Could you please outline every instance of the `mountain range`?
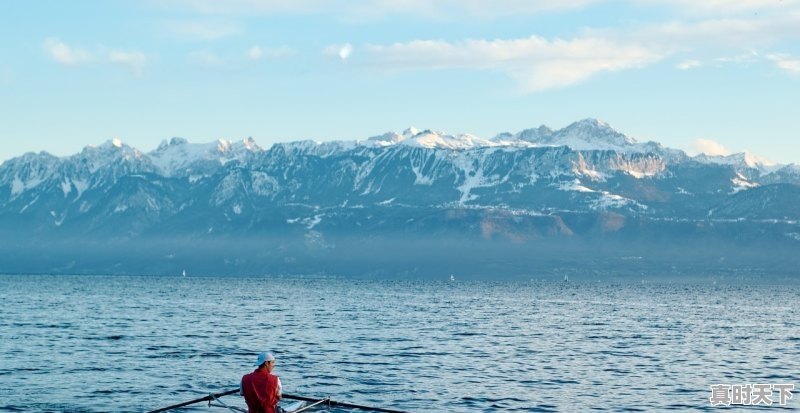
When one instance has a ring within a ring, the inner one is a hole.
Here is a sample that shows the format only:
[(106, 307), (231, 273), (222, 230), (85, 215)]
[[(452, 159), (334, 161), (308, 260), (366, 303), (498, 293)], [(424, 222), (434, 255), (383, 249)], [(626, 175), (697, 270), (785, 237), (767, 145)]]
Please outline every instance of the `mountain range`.
[(223, 140), (201, 145), (176, 137), (145, 153), (114, 139), (71, 156), (57, 157), (44, 152), (25, 154), (0, 164), (0, 273), (33, 273), (192, 274), (304, 274), (438, 277), (455, 272), (474, 277), (559, 275), (563, 273), (599, 277), (610, 273), (663, 276), (713, 272), (734, 277), (751, 274), (796, 274), (800, 235), (800, 166), (769, 164), (743, 153), (726, 156), (690, 155), (654, 142), (640, 142), (595, 119), (583, 119), (557, 131), (544, 126), (488, 138), (412, 128), (354, 141), (278, 143), (263, 149), (251, 138), (235, 142)]

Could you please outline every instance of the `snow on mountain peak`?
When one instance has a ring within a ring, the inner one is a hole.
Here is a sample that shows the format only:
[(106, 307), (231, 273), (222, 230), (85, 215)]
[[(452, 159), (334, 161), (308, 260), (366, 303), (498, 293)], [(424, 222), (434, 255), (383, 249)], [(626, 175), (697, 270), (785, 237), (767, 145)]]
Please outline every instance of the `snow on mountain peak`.
[(411, 138), (417, 135), (421, 132), (420, 130), (412, 126), (402, 131), (402, 136), (406, 138)]
[(381, 135), (369, 137), (366, 141), (370, 143), (369, 144), (380, 147), (393, 145), (402, 141), (407, 138), (407, 136), (398, 134), (394, 132), (387, 132)]
[(568, 146), (575, 150), (621, 150), (627, 152), (645, 152), (657, 147), (658, 145), (638, 143), (635, 139), (617, 131), (606, 123), (597, 119), (589, 118), (572, 123), (563, 129), (555, 131), (544, 125), (534, 128), (526, 129), (514, 134), (506, 132), (499, 134), (491, 139), (485, 139), (469, 134), (450, 135), (443, 132), (427, 129), (422, 131), (411, 126), (400, 134), (389, 132), (382, 135), (371, 137), (361, 144), (380, 147), (396, 145), (457, 150), (485, 147), (525, 147), (548, 146)]
[(156, 151), (162, 151), (171, 146), (177, 146), (184, 145), (188, 144), (188, 142), (185, 138), (177, 137), (172, 137), (169, 141), (165, 140), (162, 140), (162, 141), (157, 148)]
[(81, 156), (95, 158), (115, 158), (119, 157), (130, 158), (139, 158), (143, 155), (139, 150), (124, 143), (118, 138), (114, 138), (109, 140), (108, 140), (98, 146), (90, 145), (85, 146), (80, 153), (72, 156)]
[(570, 146), (574, 149), (616, 149), (627, 148), (636, 145), (637, 141), (633, 138), (619, 132), (606, 123), (597, 119), (589, 118), (575, 122), (560, 130), (553, 133), (552, 137), (555, 142), (564, 143)]
[(753, 154), (746, 151), (740, 153), (736, 153), (728, 155), (707, 155), (703, 153), (697, 155), (691, 158), (699, 163), (711, 164), (730, 165), (739, 168), (747, 168), (758, 169), (765, 172), (772, 172), (784, 167), (770, 160)]
[(124, 143), (118, 138), (113, 138), (98, 146), (86, 145), (80, 153), (68, 157), (68, 159), (79, 160), (80, 164), (85, 166), (91, 174), (100, 169), (119, 161), (130, 162), (138, 162), (143, 161), (143, 153), (136, 149)]
[(763, 168), (768, 168), (775, 167), (777, 164), (773, 161), (768, 159), (754, 154), (748, 151), (744, 151), (744, 159), (747, 165), (752, 167)]
[(261, 151), (262, 149), (256, 142), (252, 137), (248, 137), (244, 139), (243, 138), (242, 143), (245, 149), (249, 151), (254, 152)]
[(526, 129), (518, 133), (516, 136), (517, 139), (529, 142), (535, 143), (542, 140), (547, 139), (553, 135), (553, 130), (543, 124), (537, 128)]
[(173, 176), (180, 170), (184, 169), (197, 162), (205, 162), (209, 165), (223, 165), (232, 160), (239, 160), (245, 157), (247, 153), (262, 150), (251, 137), (235, 143), (224, 139), (219, 139), (213, 142), (200, 144), (190, 143), (185, 139), (175, 137), (168, 142), (163, 142), (154, 150), (148, 154), (154, 165), (166, 176)]
[(393, 132), (388, 132), (378, 136), (371, 137), (360, 143), (364, 145), (378, 147), (384, 147), (396, 145), (434, 149), (449, 149), (453, 150), (495, 146), (500, 146), (498, 142), (488, 140), (469, 134), (450, 135), (440, 131), (435, 131), (430, 129), (420, 130), (411, 126), (400, 134)]
[(525, 129), (515, 134), (507, 133), (501, 133), (491, 140), (503, 145), (528, 146), (567, 146), (574, 150), (615, 150), (627, 152), (645, 152), (657, 147), (657, 145), (645, 143), (638, 143), (635, 139), (617, 131), (605, 122), (592, 118), (588, 118), (573, 123), (561, 129), (555, 131), (544, 125), (535, 128)]
[(218, 152), (223, 153), (227, 152), (230, 149), (231, 145), (231, 141), (223, 139), (218, 139), (216, 148)]

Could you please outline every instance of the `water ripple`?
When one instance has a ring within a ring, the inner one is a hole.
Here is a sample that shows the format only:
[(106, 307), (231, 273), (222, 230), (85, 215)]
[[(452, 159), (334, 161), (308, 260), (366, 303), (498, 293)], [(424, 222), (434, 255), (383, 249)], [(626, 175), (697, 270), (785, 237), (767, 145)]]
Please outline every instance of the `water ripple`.
[[(797, 333), (800, 305), (798, 287), (749, 286), (745, 289), (720, 286), (604, 283), (490, 282), (356, 281), (306, 278), (239, 278), (0, 276), (0, 395), (1, 411), (143, 411), (237, 386), (241, 375), (252, 370), (254, 354), (265, 349), (274, 351), (286, 393), (325, 395), (355, 403), (380, 405), (413, 411), (492, 412), (707, 410), (710, 383), (790, 382), (800, 386), (800, 337)], [(187, 411), (209, 411), (204, 405)], [(241, 398), (225, 401), (241, 405)]]

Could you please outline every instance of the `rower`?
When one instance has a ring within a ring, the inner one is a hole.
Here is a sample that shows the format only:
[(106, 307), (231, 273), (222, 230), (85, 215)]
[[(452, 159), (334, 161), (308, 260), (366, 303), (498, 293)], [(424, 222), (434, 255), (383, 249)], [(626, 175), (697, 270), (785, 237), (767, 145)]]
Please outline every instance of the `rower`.
[(258, 355), (256, 364), (257, 368), (252, 372), (243, 376), (241, 382), (241, 392), (244, 397), (250, 413), (278, 413), (277, 403), (281, 398), (282, 387), (278, 376), (271, 374), (275, 364), (275, 359), (273, 355), (265, 352)]

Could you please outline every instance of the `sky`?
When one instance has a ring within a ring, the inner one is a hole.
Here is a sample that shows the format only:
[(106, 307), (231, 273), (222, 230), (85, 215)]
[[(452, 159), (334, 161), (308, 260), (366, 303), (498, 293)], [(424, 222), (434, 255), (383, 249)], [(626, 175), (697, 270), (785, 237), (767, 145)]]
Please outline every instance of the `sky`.
[(597, 118), (641, 141), (653, 140), (691, 153), (724, 154), (746, 152), (780, 163), (800, 163), (800, 0), (207, 0), (136, 0), (0, 1), (0, 162), (30, 151), (46, 151), (62, 157), (116, 138), (147, 153), (162, 141), (178, 135), (194, 142), (253, 137), (262, 147), (293, 140), (361, 139), (411, 126), (454, 133), (470, 133), (487, 138), (544, 124), (556, 129), (583, 118)]

